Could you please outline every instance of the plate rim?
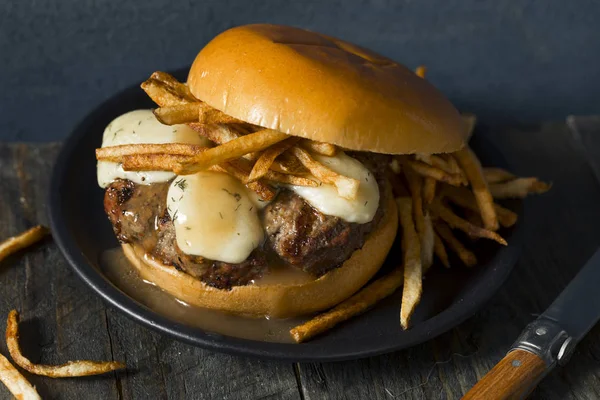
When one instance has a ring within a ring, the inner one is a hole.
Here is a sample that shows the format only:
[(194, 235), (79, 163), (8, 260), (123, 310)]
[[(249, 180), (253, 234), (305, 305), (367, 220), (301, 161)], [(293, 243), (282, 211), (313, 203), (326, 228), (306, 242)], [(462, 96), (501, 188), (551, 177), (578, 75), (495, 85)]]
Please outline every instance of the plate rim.
[[(80, 143), (86, 139), (86, 133), (93, 129), (94, 122), (109, 108), (119, 106), (119, 99), (131, 91), (137, 85), (131, 85), (98, 104), (73, 128), (70, 134), (65, 140), (53, 166), (48, 196), (47, 211), (54, 240), (70, 267), (76, 272), (77, 276), (110, 306), (136, 322), (153, 330), (189, 344), (211, 350), (230, 354), (249, 356), (264, 359), (294, 362), (327, 362), (359, 359), (389, 353), (421, 344), (448, 331), (471, 317), (486, 305), (504, 283), (513, 270), (521, 253), (525, 235), (524, 230), (527, 201), (523, 202), (519, 216), (519, 222), (511, 233), (512, 245), (498, 250), (493, 256), (492, 261), (502, 252), (506, 254), (503, 260), (509, 265), (495, 272), (495, 279), (485, 288), (479, 287), (478, 291), (485, 289), (484, 293), (477, 296), (478, 300), (470, 303), (456, 302), (437, 314), (412, 328), (421, 333), (411, 335), (398, 345), (378, 345), (376, 340), (371, 348), (321, 354), (317, 356), (312, 352), (305, 353), (311, 342), (299, 344), (265, 342), (222, 335), (209, 332), (179, 323), (155, 313), (120, 290), (106, 278), (88, 261), (72, 238), (68, 226), (63, 222), (65, 218), (61, 204), (63, 179), (69, 167), (67, 162)], [(503, 154), (498, 147), (490, 143), (503, 159)]]

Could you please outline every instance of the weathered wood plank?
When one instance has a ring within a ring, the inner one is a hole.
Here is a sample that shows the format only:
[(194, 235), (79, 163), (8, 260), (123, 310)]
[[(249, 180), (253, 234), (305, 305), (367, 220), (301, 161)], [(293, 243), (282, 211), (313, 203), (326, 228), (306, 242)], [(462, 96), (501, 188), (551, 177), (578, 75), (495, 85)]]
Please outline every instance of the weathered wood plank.
[[(516, 173), (524, 175), (535, 175), (554, 182), (553, 190), (542, 197), (528, 200), (527, 217), (528, 233), (522, 256), (508, 281), (488, 305), (473, 318), (446, 334), (430, 342), (406, 351), (356, 362), (300, 365), (299, 369), (305, 399), (369, 398), (374, 399), (400, 398), (405, 399), (458, 399), (501, 358), (526, 324), (551, 303), (600, 243), (597, 227), (600, 226), (600, 189), (586, 161), (572, 143), (566, 125), (558, 123), (519, 129), (495, 129), (485, 133), (504, 153)], [(600, 398), (600, 327), (596, 327), (578, 347), (576, 353), (567, 367), (556, 371), (543, 381), (532, 397), (540, 399), (585, 399)], [(435, 362), (443, 363), (431, 369)]]
[[(60, 363), (68, 360), (84, 358), (99, 359), (111, 359), (110, 345), (105, 325), (104, 306), (97, 296), (93, 295), (73, 274), (50, 239), (35, 248), (4, 261), (0, 267), (0, 285), (3, 295), (0, 301), (0, 319), (4, 320), (10, 309), (15, 308), (22, 313), (22, 341), (24, 352), (36, 362), (49, 363)], [(0, 146), (0, 220), (4, 221), (0, 228), (0, 237), (5, 237), (19, 232), (37, 223), (47, 223), (45, 209), (51, 167), (59, 148), (57, 143), (37, 146), (12, 144)], [(98, 379), (70, 380), (55, 380), (34, 376), (30, 380), (37, 386), (42, 397), (60, 399), (88, 398), (91, 392), (98, 398), (116, 398), (117, 394), (114, 376), (109, 376)], [(1, 340), (0, 351), (7, 355), (5, 344)]]
[[(36, 362), (55, 363), (84, 358), (99, 359), (116, 359), (126, 361), (129, 369), (122, 374), (88, 378), (56, 380), (33, 376), (31, 380), (44, 398), (61, 399), (91, 398), (114, 399), (231, 399), (262, 398), (287, 399), (300, 398), (293, 367), (289, 364), (279, 364), (213, 353), (180, 343), (150, 331), (106, 307), (73, 273), (52, 241), (48, 240), (36, 248), (6, 260), (0, 266), (0, 285), (3, 289), (0, 299), (0, 320), (13, 308), (20, 310), (23, 318), (22, 335), (24, 351)], [(59, 144), (30, 145), (0, 144), (0, 219), (4, 222), (0, 227), (0, 238), (9, 236), (37, 223), (46, 223), (45, 207), (51, 167), (59, 148)], [(0, 399), (10, 396), (5, 388), (0, 384)], [(0, 352), (7, 354), (5, 343), (0, 340)]]

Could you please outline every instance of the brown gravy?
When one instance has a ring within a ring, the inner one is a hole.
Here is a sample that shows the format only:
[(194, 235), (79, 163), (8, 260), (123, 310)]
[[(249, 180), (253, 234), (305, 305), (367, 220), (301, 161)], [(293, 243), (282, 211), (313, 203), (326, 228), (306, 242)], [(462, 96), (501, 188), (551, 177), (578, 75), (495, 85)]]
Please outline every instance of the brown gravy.
[[(137, 272), (124, 255), (120, 247), (104, 252), (100, 257), (100, 265), (106, 277), (125, 293), (137, 301), (161, 315), (178, 322), (207, 331), (240, 338), (262, 341), (284, 343), (293, 343), (289, 330), (307, 319), (277, 319), (244, 317), (213, 310), (205, 309), (189, 305), (165, 292), (151, 282), (141, 279)], [(314, 279), (309, 274), (290, 268), (279, 267), (253, 284), (260, 285), (285, 282), (290, 283), (299, 283)]]

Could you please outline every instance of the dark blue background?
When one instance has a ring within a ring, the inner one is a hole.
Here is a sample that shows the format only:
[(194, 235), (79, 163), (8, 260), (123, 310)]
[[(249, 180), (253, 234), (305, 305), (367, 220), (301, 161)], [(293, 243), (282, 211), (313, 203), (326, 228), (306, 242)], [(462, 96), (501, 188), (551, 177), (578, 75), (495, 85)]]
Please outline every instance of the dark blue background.
[(428, 79), (440, 88), (463, 110), (477, 112), (483, 120), (494, 123), (531, 122), (550, 119), (560, 119), (569, 114), (600, 113), (600, 0), (564, 1), (560, 0), (516, 1), (437, 0), (433, 1), (404, 0), (290, 1), (223, 1), (169, 2), (165, 0), (53, 0), (47, 1), (10, 0), (0, 2), (0, 140), (55, 140), (65, 137), (77, 121), (96, 105), (120, 89), (142, 80), (156, 69), (175, 69), (189, 64), (202, 46), (217, 33), (235, 25), (257, 22), (268, 22), (295, 25), (330, 34), (373, 49), (412, 67), (422, 63), (429, 67)]

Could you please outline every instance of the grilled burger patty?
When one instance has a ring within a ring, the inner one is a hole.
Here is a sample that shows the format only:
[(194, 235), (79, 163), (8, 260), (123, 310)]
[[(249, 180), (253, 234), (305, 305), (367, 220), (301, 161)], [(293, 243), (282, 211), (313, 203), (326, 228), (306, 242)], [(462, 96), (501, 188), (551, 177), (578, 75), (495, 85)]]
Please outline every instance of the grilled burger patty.
[[(166, 208), (167, 193), (170, 183), (157, 183), (149, 185), (139, 185), (127, 180), (117, 180), (105, 189), (104, 206), (119, 242), (140, 245), (145, 251), (165, 264), (173, 266), (216, 288), (228, 289), (234, 286), (245, 285), (267, 273), (268, 268), (267, 257), (277, 256), (285, 263), (302, 269), (318, 277), (339, 266), (356, 250), (362, 247), (368, 234), (378, 222), (382, 214), (380, 206), (372, 222), (364, 224), (349, 223), (337, 217), (325, 215), (314, 208), (298, 195), (286, 189), (281, 190), (274, 200), (263, 210), (261, 216), (267, 240), (242, 263), (234, 264), (211, 260), (183, 253), (176, 244), (175, 229)], [(372, 164), (371, 170), (377, 175), (378, 166)], [(380, 183), (380, 190), (384, 190)]]

